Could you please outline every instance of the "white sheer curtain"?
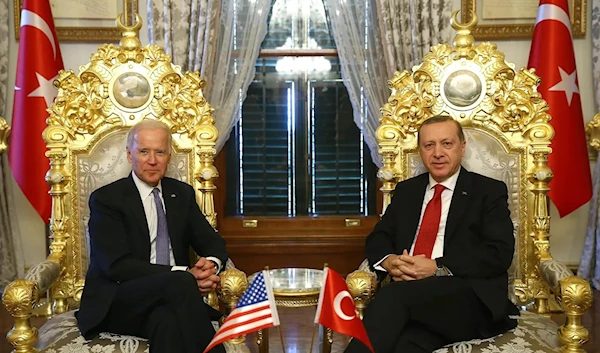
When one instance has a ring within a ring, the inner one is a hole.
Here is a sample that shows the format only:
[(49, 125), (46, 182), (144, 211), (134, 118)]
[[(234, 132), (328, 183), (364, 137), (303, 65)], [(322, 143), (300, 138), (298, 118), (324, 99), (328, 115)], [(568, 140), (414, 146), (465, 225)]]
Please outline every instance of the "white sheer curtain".
[(148, 4), (149, 36), (152, 43), (165, 47), (167, 52), (172, 55), (175, 64), (181, 65), (184, 70), (200, 71), (201, 76), (208, 82), (204, 92), (211, 105), (215, 110), (214, 114), (219, 135), (216, 150), (220, 150), (228, 138), (232, 128), (238, 122), (240, 106), (245, 98), (247, 89), (255, 75), (255, 63), (267, 31), (267, 20), (272, 0), (150, 0)]
[[(12, 191), (10, 179), (11, 175), (7, 160), (6, 153), (0, 156), (0, 292), (2, 292), (7, 284), (11, 281), (23, 275), (24, 271), (24, 260), (16, 220), (15, 208), (12, 196)], [(0, 0), (0, 8), (5, 10), (0, 13), (0, 117), (7, 117), (6, 103), (8, 84), (8, 55), (9, 42), (12, 33), (9, 29), (9, 19), (7, 10), (9, 5), (8, 0)]]
[(324, 0), (328, 12), (332, 30), (340, 61), (343, 80), (348, 91), (353, 108), (354, 121), (363, 133), (366, 142), (370, 149), (372, 160), (377, 166), (381, 166), (381, 162), (378, 152), (378, 145), (376, 137), (376, 130), (379, 125), (380, 109), (388, 99), (390, 93), (386, 83), (390, 77), (387, 71), (378, 23), (377, 10), (374, 0)]
[[(593, 178), (593, 195), (590, 204), (587, 233), (581, 258), (578, 270), (578, 275), (589, 281), (595, 289), (600, 290), (600, 157), (596, 162)], [(600, 7), (600, 0), (592, 0), (592, 17), (590, 34), (592, 34), (592, 70), (593, 70), (596, 110), (600, 110)]]
[(379, 125), (380, 109), (387, 101), (390, 93), (386, 83), (393, 75), (395, 71), (409, 70), (422, 59), (423, 55), (429, 51), (431, 46), (450, 39), (451, 0), (324, 0), (329, 13), (329, 17), (341, 64), (343, 78), (353, 106), (354, 120), (361, 130), (370, 149), (372, 158), (376, 165), (381, 166), (376, 137), (376, 130)]

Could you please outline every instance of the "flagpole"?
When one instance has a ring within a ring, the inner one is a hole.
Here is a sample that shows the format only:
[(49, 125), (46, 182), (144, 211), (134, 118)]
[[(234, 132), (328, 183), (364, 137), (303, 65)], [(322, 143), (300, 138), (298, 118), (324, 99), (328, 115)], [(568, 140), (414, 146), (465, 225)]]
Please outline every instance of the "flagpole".
[[(315, 323), (311, 340), (311, 346), (309, 353), (312, 353), (312, 349), (314, 341), (315, 333), (316, 329), (318, 329), (318, 325), (319, 324)], [(324, 263), (323, 270), (324, 277), (323, 280), (323, 286), (325, 281), (325, 276), (326, 270), (328, 267), (328, 263)], [(327, 340), (327, 337), (323, 337), (323, 345), (325, 345), (325, 341)], [(326, 327), (323, 327), (324, 332), (325, 334)], [(321, 292), (323, 289), (324, 288), (321, 288)]]
[[(285, 345), (282, 333), (281, 326), (282, 325), (278, 325), (278, 328), (280, 339), (281, 340), (283, 353), (285, 353)], [(269, 271), (269, 266), (265, 266), (264, 269), (265, 271)], [(264, 334), (268, 335), (268, 332), (267, 332)]]
[(313, 345), (314, 344), (315, 332), (318, 326), (319, 325), (315, 323), (313, 326), (313, 330), (311, 340), (310, 348), (308, 353), (312, 353)]
[(287, 352), (285, 350), (285, 346), (282, 333), (281, 326), (280, 324), (278, 327), (279, 335), (281, 340), (283, 353)]

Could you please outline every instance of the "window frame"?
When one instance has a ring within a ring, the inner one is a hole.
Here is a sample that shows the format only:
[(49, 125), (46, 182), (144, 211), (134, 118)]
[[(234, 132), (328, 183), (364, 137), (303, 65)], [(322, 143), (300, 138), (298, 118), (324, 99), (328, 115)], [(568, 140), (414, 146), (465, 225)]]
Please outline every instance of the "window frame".
[[(306, 267), (319, 268), (326, 262), (341, 273), (346, 274), (355, 269), (364, 257), (364, 249), (365, 239), (380, 219), (383, 197), (380, 189), (383, 183), (375, 176), (375, 204), (374, 215), (297, 215), (292, 217), (284, 216), (238, 216), (226, 215), (227, 173), (227, 150), (225, 146), (216, 157), (215, 166), (219, 172), (219, 177), (215, 181), (216, 190), (215, 209), (217, 216), (217, 227), (221, 235), (227, 240), (228, 252), (237, 265), (250, 273), (260, 270), (267, 264), (273, 268), (282, 267)], [(321, 49), (307, 48), (305, 49), (261, 49), (257, 59), (262, 58), (290, 56), (301, 57), (339, 57), (337, 49)]]

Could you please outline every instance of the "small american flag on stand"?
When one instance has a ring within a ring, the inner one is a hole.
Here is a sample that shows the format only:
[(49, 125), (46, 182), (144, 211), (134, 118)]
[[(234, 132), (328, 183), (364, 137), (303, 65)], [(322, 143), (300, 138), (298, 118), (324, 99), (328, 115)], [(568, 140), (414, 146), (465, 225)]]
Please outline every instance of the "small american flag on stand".
[(249, 287), (239, 301), (235, 309), (228, 315), (223, 324), (216, 333), (212, 340), (203, 352), (206, 353), (215, 346), (228, 340), (234, 338), (262, 329), (279, 325), (279, 320), (271, 284), (270, 275), (268, 271), (259, 272)]

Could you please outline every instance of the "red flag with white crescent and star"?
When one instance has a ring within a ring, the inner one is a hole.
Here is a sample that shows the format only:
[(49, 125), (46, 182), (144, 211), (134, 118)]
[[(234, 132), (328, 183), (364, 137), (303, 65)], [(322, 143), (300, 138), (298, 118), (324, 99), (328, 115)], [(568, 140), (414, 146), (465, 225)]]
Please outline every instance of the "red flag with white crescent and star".
[(336, 332), (350, 336), (355, 338), (362, 342), (371, 352), (375, 352), (373, 348), (361, 319), (357, 316), (355, 306), (345, 281), (340, 274), (335, 271), (325, 267), (323, 274), (324, 280), (319, 299), (315, 318), (315, 322), (327, 327)]
[(21, 15), (19, 48), (9, 151), (9, 161), (12, 172), (18, 184), (26, 197), (47, 225), (51, 212), (51, 199), (48, 193), (49, 187), (45, 180), (45, 175), (49, 168), (49, 163), (45, 155), (46, 145), (42, 137), (42, 133), (46, 126), (46, 120), (49, 115), (47, 111), (57, 94), (57, 89), (53, 86), (53, 81), (64, 67), (59, 45), (54, 25), (50, 4), (48, 0), (24, 0)]
[(567, 0), (540, 0), (530, 53), (528, 67), (536, 69), (536, 73), (542, 80), (538, 90), (549, 105), (550, 123), (555, 131), (555, 136), (551, 142), (552, 152), (549, 156), (548, 164), (555, 175), (549, 185), (551, 189), (548, 194), (558, 210), (560, 217), (566, 216), (589, 201), (592, 195), (592, 183), (585, 134), (584, 123), (579, 90), (568, 5)]

